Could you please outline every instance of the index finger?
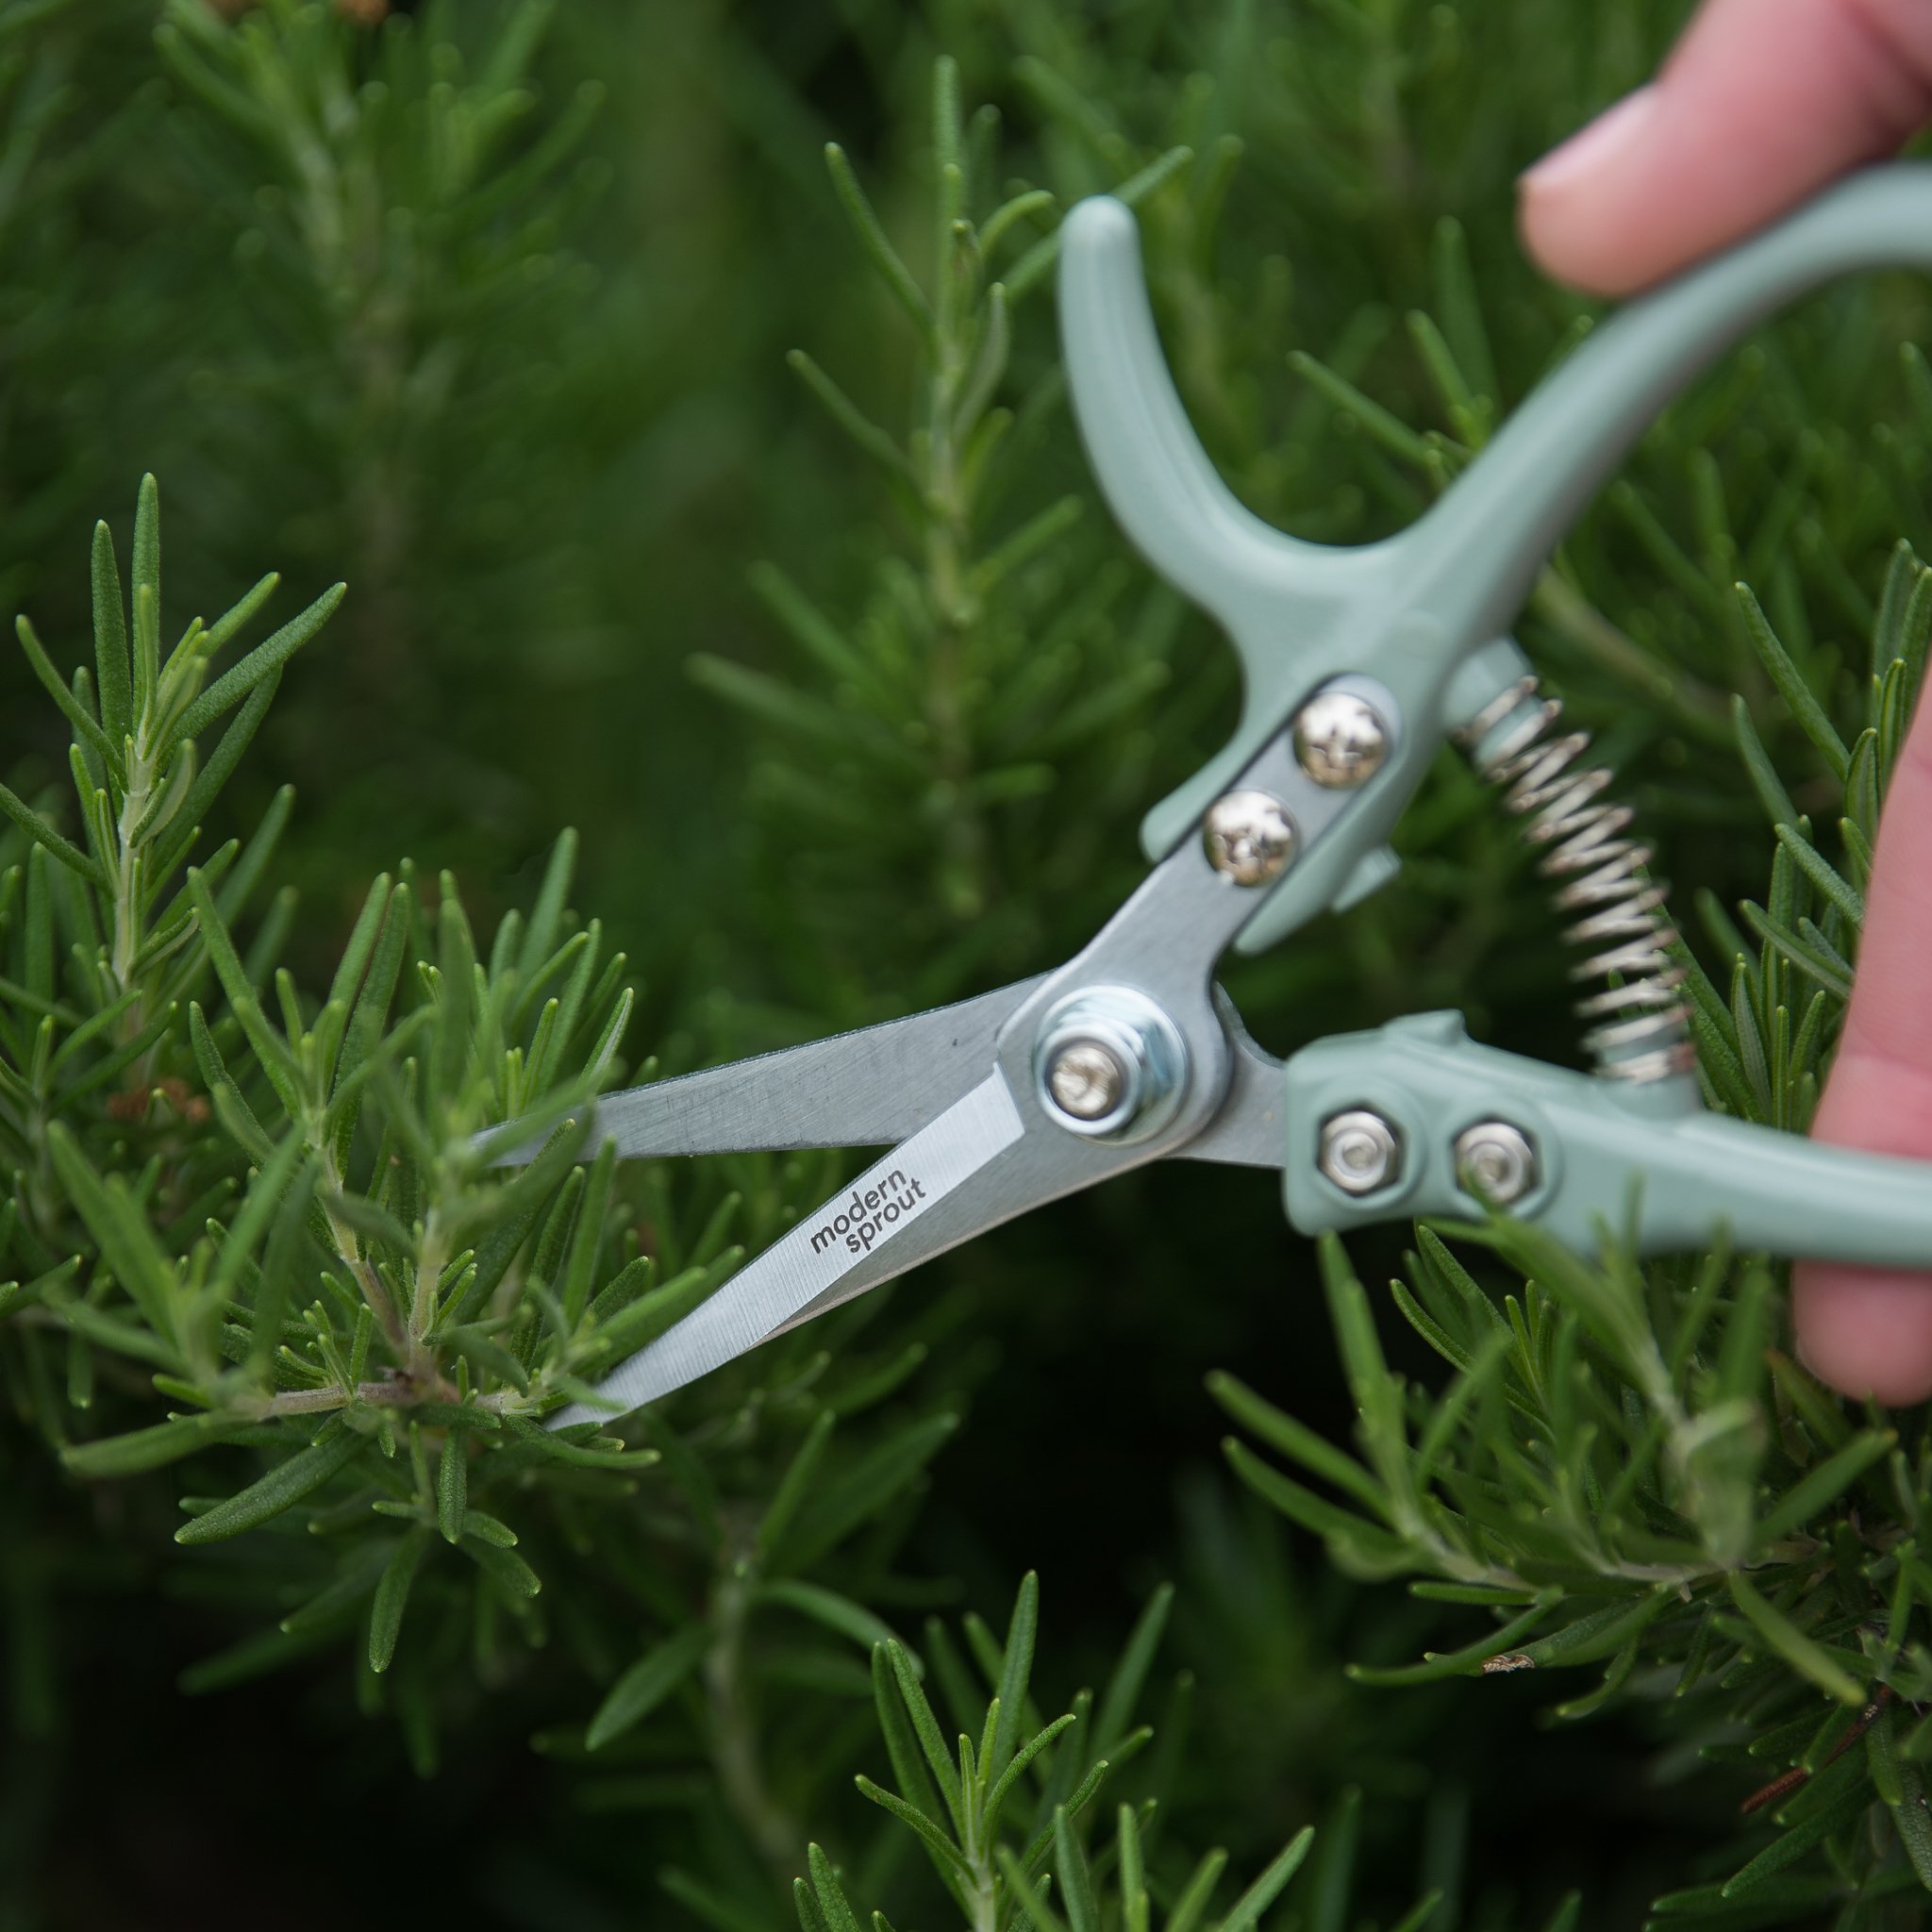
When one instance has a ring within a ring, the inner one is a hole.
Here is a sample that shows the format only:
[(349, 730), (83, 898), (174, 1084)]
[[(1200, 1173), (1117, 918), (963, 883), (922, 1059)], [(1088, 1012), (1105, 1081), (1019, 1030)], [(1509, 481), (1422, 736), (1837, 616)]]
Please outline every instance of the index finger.
[(1599, 292), (1623, 292), (1646, 285), (1757, 227), (1845, 170), (1891, 152), (1932, 116), (1932, 8), (1923, 0), (1707, 0), (1655, 81), (1624, 99), (1528, 172), (1522, 182), (1521, 225), (1531, 254), (1557, 276)]

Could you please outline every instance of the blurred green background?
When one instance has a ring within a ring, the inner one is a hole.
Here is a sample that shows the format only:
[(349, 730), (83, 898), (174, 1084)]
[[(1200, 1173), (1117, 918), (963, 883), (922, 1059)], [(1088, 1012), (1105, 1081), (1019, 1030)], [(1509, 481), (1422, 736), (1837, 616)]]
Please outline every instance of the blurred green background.
[[(86, 534), (104, 511), (124, 541), (139, 473), (162, 479), (171, 612), (215, 609), (270, 565), (300, 600), (341, 575), (351, 596), (322, 642), (298, 658), (229, 801), (240, 823), (289, 779), (299, 789), (285, 870), (303, 893), (293, 957), (324, 976), (374, 873), (404, 857), (456, 871), (479, 926), (529, 893), (558, 828), (581, 829), (580, 899), (629, 955), (644, 991), (627, 1052), (678, 1067), (900, 1011), (1053, 964), (1134, 881), (1138, 814), (1217, 742), (1236, 698), (1226, 652), (1124, 556), (1053, 396), (1048, 290), (1016, 311), (1011, 399), (1034, 393), (1037, 432), (987, 533), (992, 541), (1069, 491), (1085, 513), (1041, 555), (1010, 624), (1111, 586), (1076, 629), (1066, 703), (1118, 685), (1118, 712), (1025, 794), (982, 799), (970, 870), (952, 866), (958, 774), (907, 777), (854, 829), (802, 808), (783, 774), (839, 762), (722, 699), (699, 652), (853, 707), (775, 622), (753, 568), (767, 559), (841, 630), (882, 625), (922, 549), (889, 491), (786, 366), (801, 347), (896, 435), (919, 406), (915, 341), (853, 243), (821, 156), (840, 140), (917, 274), (930, 263), (930, 66), (942, 50), (1005, 125), (1001, 172), (1075, 200), (1184, 142), (1191, 156), (1142, 216), (1163, 327), (1189, 405), (1235, 487), (1279, 524), (1343, 541), (1401, 524), (1432, 487), (1286, 359), (1307, 351), (1418, 430), (1453, 428), (1405, 317), (1427, 309), (1465, 341), (1479, 310), (1494, 406), (1520, 398), (1586, 312), (1524, 263), (1511, 228), (1514, 175), (1654, 64), (1688, 9), (1679, 0), (569, 0), (531, 47), (527, 108), (488, 153), (428, 143), (408, 108), (441, 86), (487, 100), (511, 9), (473, 0), (411, 24), (376, 7), (270, 8), (288, 65), (276, 113), (242, 112), (242, 68), (171, 59), (139, 0), (0, 7), (0, 588), (69, 654), (85, 634)], [(1139, 1176), (981, 1241), (901, 1289), (884, 1322), (921, 1325), (972, 1409), (934, 1473), (905, 1561), (938, 1605), (998, 1611), (1024, 1568), (1042, 1568), (1055, 1695), (1089, 1679), (1159, 1577), (1182, 1586), (1164, 1667), (1196, 1678), (1187, 1828), (1248, 1858), (1363, 1789), (1366, 1910), (1457, 1871), (1461, 1924), (1503, 1924), (1588, 1877), (1590, 1924), (1627, 1924), (1735, 1805), (1624, 1719), (1551, 1737), (1524, 1682), (1369, 1694), (1341, 1679), (1341, 1657), (1413, 1655), (1431, 1626), (1393, 1586), (1358, 1591), (1256, 1516), (1221, 1472), (1202, 1374), (1224, 1364), (1338, 1434), (1347, 1420), (1307, 1259), (1257, 1176), (1182, 1170)], [(657, 1885), (665, 1865), (719, 1871), (745, 1854), (675, 1808), (610, 1809), (524, 1745), (556, 1712), (527, 1689), (483, 1705), (430, 1785), (331, 1686), (181, 1702), (174, 1679), (227, 1631), (115, 1530), (113, 1493), (79, 1493), (17, 1441), (4, 1456), (15, 1737), (0, 1799), (0, 1927), (469, 1923), (530, 1928), (695, 1924)], [(1911, 378), (1894, 352), (1926, 319), (1917, 288), (1885, 279), (1810, 302), (1685, 401), (1579, 536), (1523, 635), (1623, 763), (1683, 889), (1757, 890), (1766, 840), (1729, 741), (1728, 693), (1742, 689), (1802, 798), (1805, 761), (1719, 593), (1747, 575), (1808, 667), (1857, 634), (1892, 541), (1927, 541)], [(1397, 891), (1230, 979), (1268, 1045), (1444, 1003), (1528, 1051), (1572, 1052), (1555, 932), (1481, 791), (1445, 767), (1418, 808)], [(32, 780), (58, 774), (59, 723), (12, 660), (0, 667), (0, 756)], [(865, 1764), (864, 1730), (824, 1749)]]

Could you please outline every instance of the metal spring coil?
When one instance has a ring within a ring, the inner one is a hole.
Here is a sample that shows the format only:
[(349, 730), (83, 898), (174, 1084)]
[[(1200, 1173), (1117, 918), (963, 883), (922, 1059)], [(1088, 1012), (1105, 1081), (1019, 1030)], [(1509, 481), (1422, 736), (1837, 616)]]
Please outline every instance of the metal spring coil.
[(1685, 975), (1669, 956), (1678, 935), (1664, 910), (1669, 887), (1644, 875), (1654, 853), (1648, 844), (1626, 835), (1634, 816), (1631, 808), (1603, 797), (1612, 779), (1606, 767), (1580, 763), (1591, 743), (1587, 730), (1557, 731), (1561, 704), (1541, 694), (1538, 679), (1529, 675), (1504, 691), (1457, 734), (1483, 778), (1504, 789), (1506, 808), (1525, 823), (1524, 836), (1541, 854), (1539, 871), (1559, 883), (1554, 900), (1562, 912), (1583, 912), (1565, 932), (1572, 943), (1598, 949), (1571, 970), (1575, 980), (1604, 978), (1611, 983), (1577, 1004), (1576, 1013), (1592, 1024), (1583, 1041), (1599, 1075), (1643, 1084), (1690, 1072), (1696, 1064), (1681, 989)]

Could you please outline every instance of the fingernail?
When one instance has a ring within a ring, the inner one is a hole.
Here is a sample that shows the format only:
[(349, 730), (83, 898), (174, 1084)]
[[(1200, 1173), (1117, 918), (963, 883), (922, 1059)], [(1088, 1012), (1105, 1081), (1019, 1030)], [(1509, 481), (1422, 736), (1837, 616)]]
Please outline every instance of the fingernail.
[(1539, 196), (1561, 192), (1589, 174), (1617, 168), (1646, 136), (1657, 105), (1657, 92), (1654, 83), (1637, 89), (1528, 169), (1521, 178), (1521, 188)]

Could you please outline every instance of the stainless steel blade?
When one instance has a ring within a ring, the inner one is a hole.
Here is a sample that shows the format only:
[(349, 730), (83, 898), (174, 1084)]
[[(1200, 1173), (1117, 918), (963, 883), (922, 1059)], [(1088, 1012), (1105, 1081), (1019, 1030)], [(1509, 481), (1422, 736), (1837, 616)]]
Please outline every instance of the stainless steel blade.
[(1212, 996), (1232, 1050), (1229, 1081), (1219, 1110), (1202, 1132), (1174, 1150), (1176, 1158), (1280, 1170), (1287, 1159), (1286, 1087), (1283, 1062), (1258, 1045), (1247, 1032), (1233, 1003), (1218, 984)]
[[(622, 1413), (679, 1387), (751, 1348), (1016, 1215), (1146, 1162), (1178, 1155), (1274, 1169), (1286, 1158), (1280, 1066), (1247, 1037), (1231, 1004), (1210, 979), (1212, 962), (1253, 914), (1257, 902), (1192, 839), (1173, 849), (1089, 946), (1059, 971), (953, 1008), (617, 1097), (621, 1128), (600, 1111), (600, 1127), (628, 1154), (876, 1143), (880, 1125), (931, 1117), (864, 1174), (755, 1260), (691, 1315), (613, 1372), (598, 1389), (610, 1406), (579, 1403), (552, 1420), (555, 1427)], [(1041, 1029), (1058, 1013), (1100, 999), (1153, 1006), (1181, 1036), (1183, 1074), (1176, 1110), (1144, 1133), (1088, 1137), (1074, 1128), (1046, 1088)], [(1240, 775), (1286, 811), (1305, 854), (1341, 818), (1349, 800), (1307, 777), (1287, 740), (1276, 740)], [(1396, 720), (1388, 693), (1371, 686), (1386, 722)]]
[[(613, 1409), (579, 1403), (550, 1419), (550, 1427), (562, 1427), (635, 1408), (720, 1366), (764, 1340), (860, 1269), (870, 1268), (867, 1288), (924, 1257), (926, 1249), (907, 1248), (911, 1258), (876, 1272), (930, 1216), (942, 1212), (948, 1197), (1023, 1137), (1023, 1123), (1004, 1075), (996, 1070), (748, 1264), (691, 1314), (614, 1371), (597, 1387)], [(986, 1223), (972, 1219), (953, 1241)]]
[(773, 1332), (787, 1332), (1005, 1223), (1141, 1163), (1137, 1150), (1105, 1147), (1052, 1132), (1028, 1131), (975, 1172), (890, 1245), (873, 1251)]
[[(933, 1117), (934, 1094), (964, 1093), (993, 1061), (993, 1042), (1001, 1025), (1040, 983), (1037, 976), (951, 1006), (599, 1098), (589, 1146), (612, 1138), (624, 1158), (697, 1155), (715, 1152), (890, 1145), (915, 1134)], [(539, 1138), (503, 1158), (525, 1162), (541, 1149)]]

